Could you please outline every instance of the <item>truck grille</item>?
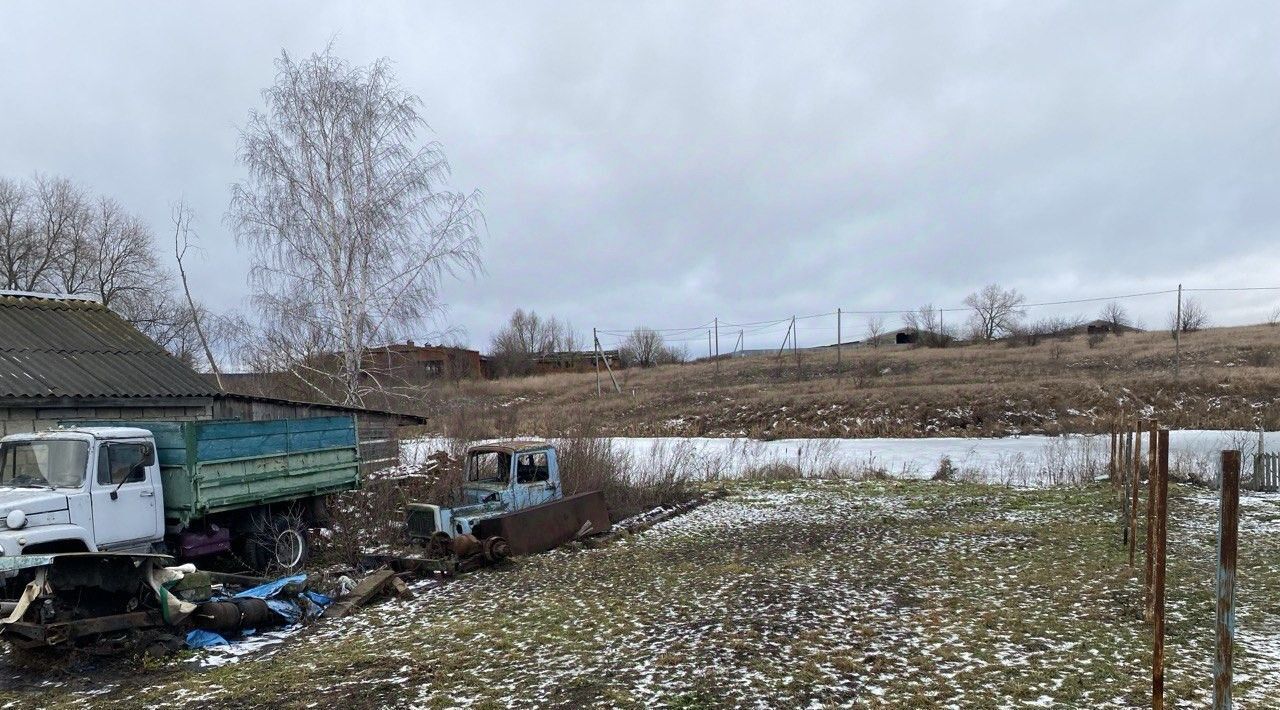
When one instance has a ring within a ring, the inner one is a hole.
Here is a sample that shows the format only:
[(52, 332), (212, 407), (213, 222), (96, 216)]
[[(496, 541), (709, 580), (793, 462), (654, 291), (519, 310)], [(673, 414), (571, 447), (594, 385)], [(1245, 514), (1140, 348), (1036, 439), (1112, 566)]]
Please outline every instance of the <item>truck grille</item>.
[(430, 537), (436, 530), (435, 511), (430, 509), (415, 509), (411, 508), (407, 511), (406, 520), (406, 525), (410, 538), (425, 539)]

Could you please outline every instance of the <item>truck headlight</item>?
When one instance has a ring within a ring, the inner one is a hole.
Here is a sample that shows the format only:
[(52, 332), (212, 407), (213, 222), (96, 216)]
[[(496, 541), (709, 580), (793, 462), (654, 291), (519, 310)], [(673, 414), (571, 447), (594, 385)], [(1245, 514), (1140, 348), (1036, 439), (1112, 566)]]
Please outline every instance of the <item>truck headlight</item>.
[(10, 511), (6, 517), (6, 525), (11, 529), (21, 529), (27, 524), (27, 517), (23, 511), (16, 509), (11, 511)]

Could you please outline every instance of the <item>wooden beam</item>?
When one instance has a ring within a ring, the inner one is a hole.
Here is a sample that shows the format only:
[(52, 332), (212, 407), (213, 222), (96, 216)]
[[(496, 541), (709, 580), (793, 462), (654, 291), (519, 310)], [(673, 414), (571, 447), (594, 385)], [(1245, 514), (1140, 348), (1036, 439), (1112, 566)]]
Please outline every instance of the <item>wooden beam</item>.
[(396, 579), (396, 573), (388, 569), (381, 569), (373, 572), (358, 583), (351, 593), (335, 602), (323, 613), (323, 618), (342, 618), (349, 615), (381, 593)]

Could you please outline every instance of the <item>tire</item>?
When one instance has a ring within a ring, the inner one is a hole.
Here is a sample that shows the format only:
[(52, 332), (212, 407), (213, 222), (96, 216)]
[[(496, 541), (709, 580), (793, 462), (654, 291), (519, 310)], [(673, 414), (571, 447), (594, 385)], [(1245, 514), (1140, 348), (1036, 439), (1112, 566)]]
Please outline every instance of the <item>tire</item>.
[(311, 550), (306, 524), (298, 518), (284, 515), (276, 515), (269, 518), (263, 518), (249, 534), (246, 546), (246, 561), (259, 572), (277, 572), (290, 573), (301, 569), (309, 561)]

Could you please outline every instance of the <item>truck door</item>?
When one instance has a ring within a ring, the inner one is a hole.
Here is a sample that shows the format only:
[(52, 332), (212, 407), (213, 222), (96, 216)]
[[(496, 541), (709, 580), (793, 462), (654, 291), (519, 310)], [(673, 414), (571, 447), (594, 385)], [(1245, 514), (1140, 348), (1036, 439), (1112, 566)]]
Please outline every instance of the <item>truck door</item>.
[(551, 463), (547, 451), (517, 453), (515, 465), (515, 505), (517, 509), (529, 507), (551, 501), (560, 496), (556, 482), (551, 479)]
[[(92, 502), (94, 538), (98, 548), (115, 548), (148, 542), (160, 537), (161, 504), (158, 494), (158, 468), (154, 463), (153, 446), (147, 442), (114, 442), (102, 442), (98, 448), (97, 466), (93, 482)], [(149, 453), (153, 464), (145, 465)]]

